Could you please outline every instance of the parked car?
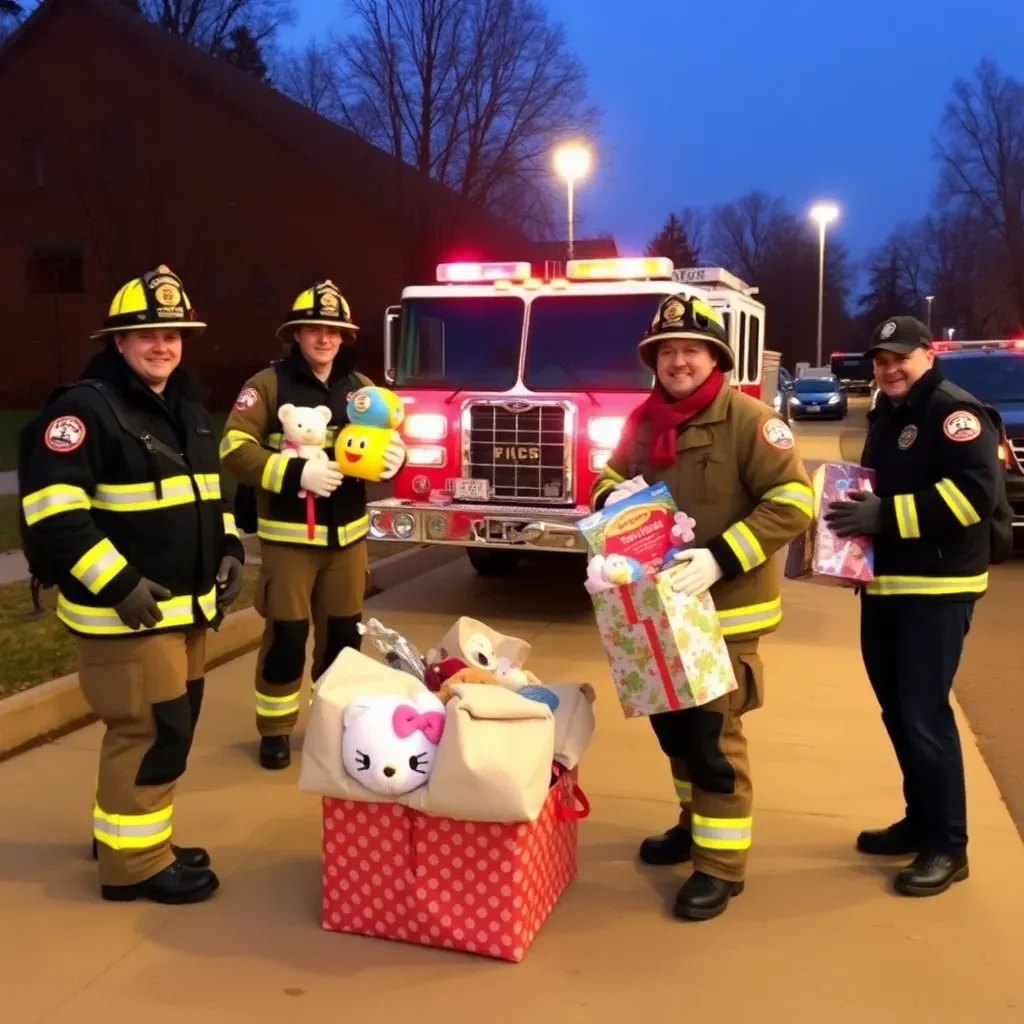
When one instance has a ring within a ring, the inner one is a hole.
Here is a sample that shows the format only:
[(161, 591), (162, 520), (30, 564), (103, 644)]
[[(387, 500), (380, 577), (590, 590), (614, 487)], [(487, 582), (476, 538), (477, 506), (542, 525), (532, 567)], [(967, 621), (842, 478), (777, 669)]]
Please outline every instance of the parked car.
[(852, 352), (834, 352), (831, 358), (831, 371), (840, 381), (849, 394), (868, 394), (873, 380), (873, 360), (862, 353)]
[(848, 400), (846, 391), (836, 376), (832, 374), (812, 377), (804, 375), (796, 380), (792, 391), (787, 400), (789, 419), (832, 419), (841, 420), (846, 417), (848, 409)]
[(793, 376), (786, 368), (779, 365), (776, 392), (773, 402), (775, 411), (779, 414), (788, 422), (789, 418), (789, 404), (788, 400), (793, 390), (795, 383)]

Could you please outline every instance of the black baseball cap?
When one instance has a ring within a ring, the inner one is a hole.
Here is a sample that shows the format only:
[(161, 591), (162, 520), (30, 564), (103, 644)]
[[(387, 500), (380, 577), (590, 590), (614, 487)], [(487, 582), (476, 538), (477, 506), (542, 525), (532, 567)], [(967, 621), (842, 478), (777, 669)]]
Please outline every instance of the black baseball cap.
[(929, 348), (931, 344), (930, 332), (927, 326), (915, 317), (909, 316), (895, 316), (884, 321), (873, 330), (865, 355), (871, 357), (877, 351), (882, 350), (892, 352), (899, 355), (908, 355), (918, 348)]

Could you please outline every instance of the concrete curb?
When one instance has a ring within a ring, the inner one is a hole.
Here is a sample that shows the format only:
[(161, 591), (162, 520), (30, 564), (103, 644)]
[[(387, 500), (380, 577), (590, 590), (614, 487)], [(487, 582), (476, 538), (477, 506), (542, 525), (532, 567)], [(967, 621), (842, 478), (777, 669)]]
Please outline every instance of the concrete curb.
[[(78, 674), (74, 673), (36, 686), (0, 701), (0, 762), (45, 742), (50, 742), (97, 721), (79, 689)], [(367, 598), (461, 557), (462, 548), (442, 546), (422, 546), (372, 561), (369, 568)], [(259, 647), (264, 621), (252, 607), (227, 615), (219, 630), (208, 634), (206, 669), (210, 670)]]

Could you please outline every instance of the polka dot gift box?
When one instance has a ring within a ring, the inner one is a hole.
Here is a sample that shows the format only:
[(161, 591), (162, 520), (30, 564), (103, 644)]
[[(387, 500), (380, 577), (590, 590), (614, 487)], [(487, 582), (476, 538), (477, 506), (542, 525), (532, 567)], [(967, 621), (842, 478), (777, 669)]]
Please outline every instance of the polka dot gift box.
[(521, 961), (559, 898), (577, 872), (577, 822), (588, 810), (574, 771), (559, 775), (536, 821), (514, 824), (481, 823), (434, 817), (395, 803), (370, 803), (323, 798), (323, 928), (443, 948), (517, 962)]

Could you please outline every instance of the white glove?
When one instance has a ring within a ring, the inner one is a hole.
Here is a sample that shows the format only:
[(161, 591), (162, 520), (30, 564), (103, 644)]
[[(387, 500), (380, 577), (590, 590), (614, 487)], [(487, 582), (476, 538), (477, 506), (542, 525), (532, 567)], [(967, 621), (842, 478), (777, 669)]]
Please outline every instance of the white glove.
[(406, 458), (406, 449), (396, 431), (391, 441), (388, 445), (383, 454), (384, 471), (381, 475), (381, 481), (389, 481), (401, 470)]
[(629, 480), (626, 480), (616, 485), (611, 492), (605, 502), (605, 507), (609, 506), (629, 496), (645, 489), (650, 486), (641, 474)]
[(703, 548), (695, 548), (683, 551), (674, 556), (675, 565), (669, 570), (671, 587), (674, 591), (684, 593), (690, 596), (695, 596), (705, 592), (721, 578), (723, 574), (721, 569), (710, 550)]
[(342, 483), (343, 477), (336, 463), (329, 461), (311, 461), (306, 462), (301, 474), (300, 481), (301, 489), (310, 491), (319, 497), (328, 497)]

